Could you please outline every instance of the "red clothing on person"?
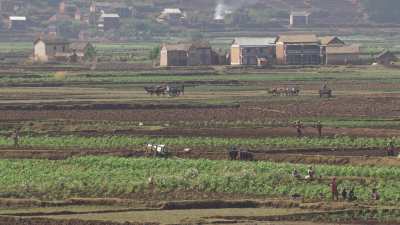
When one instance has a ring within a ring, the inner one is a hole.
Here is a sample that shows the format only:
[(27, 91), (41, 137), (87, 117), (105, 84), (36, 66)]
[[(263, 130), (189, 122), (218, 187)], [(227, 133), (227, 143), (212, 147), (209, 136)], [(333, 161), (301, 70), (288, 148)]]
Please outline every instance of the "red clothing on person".
[(337, 187), (336, 179), (333, 179), (331, 184), (332, 192), (334, 193), (338, 192)]

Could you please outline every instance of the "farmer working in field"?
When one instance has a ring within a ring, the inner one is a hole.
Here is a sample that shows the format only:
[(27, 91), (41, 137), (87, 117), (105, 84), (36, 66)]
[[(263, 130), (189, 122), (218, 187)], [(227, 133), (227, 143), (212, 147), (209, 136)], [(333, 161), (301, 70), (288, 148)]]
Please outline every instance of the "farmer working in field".
[(373, 189), (372, 190), (372, 194), (371, 195), (372, 199), (376, 201), (380, 200), (380, 196), (376, 188), (375, 188)]
[(17, 148), (19, 147), (19, 138), (20, 134), (18, 133), (20, 133), (18, 128), (17, 127), (11, 137), (13, 139), (14, 143), (14, 147)]
[(307, 176), (305, 176), (305, 179), (308, 180), (313, 180), (315, 177), (315, 172), (312, 166), (310, 166), (307, 172)]
[(301, 176), (297, 169), (294, 169), (292, 172), (292, 176), (297, 179), (300, 179), (301, 177)]
[(315, 126), (316, 130), (317, 128), (319, 138), (323, 137), (322, 136), (322, 129), (323, 127), (321, 122), (319, 121), (318, 121)]
[(395, 156), (395, 147), (394, 142), (392, 139), (387, 145), (387, 155), (390, 156)]
[(346, 188), (343, 188), (341, 195), (342, 193), (342, 199), (345, 200), (347, 199), (347, 192)]
[(353, 201), (357, 200), (357, 197), (355, 195), (354, 187), (352, 187), (348, 195), (348, 199), (349, 201)]
[(295, 125), (297, 133), (297, 137), (301, 138), (303, 136), (303, 132), (302, 130), (304, 127), (302, 123), (301, 124), (301, 120), (300, 122), (299, 120), (295, 122)]
[(332, 182), (331, 180), (331, 184), (330, 187), (331, 185), (332, 200), (339, 200), (339, 194), (336, 181), (336, 177), (333, 177)]
[(328, 87), (327, 81), (326, 83), (325, 81), (321, 89), (322, 90), (326, 90)]

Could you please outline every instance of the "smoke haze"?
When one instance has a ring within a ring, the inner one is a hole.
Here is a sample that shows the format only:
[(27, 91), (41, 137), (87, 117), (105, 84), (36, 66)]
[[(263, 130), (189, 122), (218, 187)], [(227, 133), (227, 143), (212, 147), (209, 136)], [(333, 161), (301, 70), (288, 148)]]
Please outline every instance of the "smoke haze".
[(225, 0), (218, 0), (216, 4), (214, 15), (214, 19), (217, 20), (221, 20), (225, 18), (225, 16), (234, 12), (244, 5), (250, 5), (254, 4), (258, 2), (257, 0), (229, 0), (231, 1)]

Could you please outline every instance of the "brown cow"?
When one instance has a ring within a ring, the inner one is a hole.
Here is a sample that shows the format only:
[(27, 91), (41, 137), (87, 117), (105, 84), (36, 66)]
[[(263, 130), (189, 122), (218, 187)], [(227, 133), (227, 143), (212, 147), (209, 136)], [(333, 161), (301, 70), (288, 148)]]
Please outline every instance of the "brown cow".
[(239, 150), (237, 157), (237, 160), (244, 161), (253, 161), (254, 159), (254, 157), (252, 153), (248, 151), (243, 150)]

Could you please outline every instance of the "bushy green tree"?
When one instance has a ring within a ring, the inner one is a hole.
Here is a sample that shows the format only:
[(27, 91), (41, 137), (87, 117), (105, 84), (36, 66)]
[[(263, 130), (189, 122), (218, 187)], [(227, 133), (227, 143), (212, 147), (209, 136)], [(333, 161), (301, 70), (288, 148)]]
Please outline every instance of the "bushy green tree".
[(57, 27), (59, 32), (62, 37), (67, 38), (76, 38), (80, 35), (79, 34), (81, 28), (81, 24), (79, 22), (75, 22), (67, 20), (65, 20), (57, 23)]
[(85, 61), (89, 61), (95, 59), (96, 55), (97, 57), (97, 52), (94, 46), (89, 44), (87, 48), (85, 50), (84, 55), (84, 59)]
[(160, 56), (160, 50), (161, 50), (160, 46), (158, 46), (154, 47), (150, 52), (149, 55), (149, 59), (154, 61), (155, 60)]

